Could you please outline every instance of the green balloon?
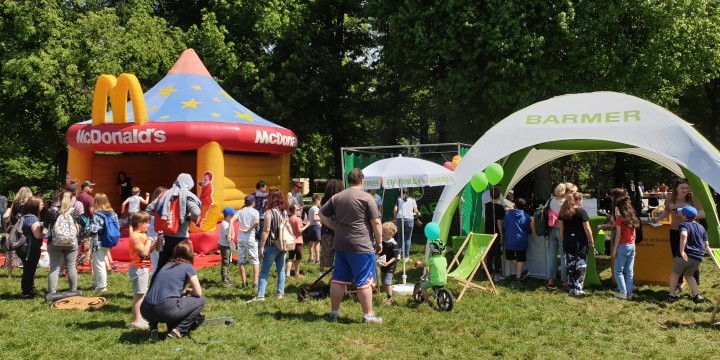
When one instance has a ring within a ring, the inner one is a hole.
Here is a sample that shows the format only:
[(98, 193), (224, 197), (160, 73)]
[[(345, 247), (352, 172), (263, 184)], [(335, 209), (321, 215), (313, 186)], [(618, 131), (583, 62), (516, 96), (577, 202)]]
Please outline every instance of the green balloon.
[(471, 179), (471, 185), (475, 192), (481, 192), (485, 190), (487, 186), (488, 182), (488, 178), (487, 178), (485, 173), (481, 172), (474, 173)]
[(486, 167), (485, 172), (488, 182), (492, 185), (499, 184), (505, 174), (501, 165), (496, 163), (493, 163)]

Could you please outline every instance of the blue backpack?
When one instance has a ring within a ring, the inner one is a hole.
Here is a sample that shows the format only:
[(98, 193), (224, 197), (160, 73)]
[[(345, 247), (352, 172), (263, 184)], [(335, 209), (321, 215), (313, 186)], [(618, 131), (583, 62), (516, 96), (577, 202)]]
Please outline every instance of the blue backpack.
[(107, 248), (111, 248), (117, 245), (119, 241), (120, 235), (120, 230), (118, 222), (117, 217), (98, 211), (99, 212), (94, 213), (98, 215), (104, 220), (105, 227), (98, 234), (100, 241), (101, 246)]

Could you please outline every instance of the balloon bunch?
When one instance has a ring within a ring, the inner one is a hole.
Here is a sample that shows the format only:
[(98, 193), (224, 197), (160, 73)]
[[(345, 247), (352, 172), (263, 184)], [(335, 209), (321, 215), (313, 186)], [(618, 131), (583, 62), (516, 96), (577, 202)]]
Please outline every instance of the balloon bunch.
[(488, 184), (495, 185), (499, 183), (502, 179), (504, 175), (504, 171), (501, 165), (493, 163), (487, 166), (483, 172), (478, 172), (472, 175), (470, 183), (472, 187), (475, 192), (481, 192), (486, 190)]
[(463, 158), (459, 155), (455, 155), (452, 159), (452, 161), (450, 162), (446, 162), (442, 165), (446, 168), (452, 171), (454, 171), (459, 164), (462, 159)]

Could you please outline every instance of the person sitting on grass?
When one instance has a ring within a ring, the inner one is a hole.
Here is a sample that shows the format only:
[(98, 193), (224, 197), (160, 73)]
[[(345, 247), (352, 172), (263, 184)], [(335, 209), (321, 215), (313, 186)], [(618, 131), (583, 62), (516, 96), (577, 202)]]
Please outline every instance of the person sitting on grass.
[(426, 263), (419, 261), (415, 262), (416, 267), (420, 268), (424, 267), (428, 267), (428, 279), (421, 284), (421, 293), (424, 301), (427, 302), (429, 298), (427, 290), (435, 286), (444, 286), (447, 281), (447, 261), (444, 255), (445, 247), (444, 243), (439, 239), (431, 241), (430, 245), (431, 255)]
[[(393, 300), (392, 297), (392, 281), (397, 263), (397, 261), (400, 256), (400, 250), (397, 243), (393, 237), (397, 232), (397, 226), (391, 220), (382, 224), (382, 251), (379, 255), (378, 263), (380, 266), (381, 280), (387, 294), (385, 304), (391, 304)], [(381, 262), (383, 255), (385, 260)]]
[(140, 312), (140, 307), (145, 294), (147, 292), (149, 280), (150, 254), (154, 249), (156, 245), (155, 240), (147, 237), (147, 230), (150, 224), (150, 215), (144, 211), (140, 211), (133, 214), (131, 221), (131, 226), (135, 231), (131, 234), (129, 245), (130, 265), (128, 274), (132, 282), (134, 296), (132, 306), (132, 320), (130, 324), (130, 329), (147, 329), (149, 326), (148, 322), (144, 320)]
[(679, 256), (674, 258), (673, 271), (670, 277), (668, 301), (677, 301), (679, 297), (676, 292), (677, 283), (680, 276), (684, 275), (691, 289), (693, 301), (698, 304), (705, 299), (700, 295), (698, 285), (693, 275), (701, 263), (706, 249), (710, 249), (707, 234), (704, 228), (698, 223), (694, 221), (698, 211), (693, 207), (688, 205), (676, 210), (680, 217), (681, 222), (679, 226), (680, 237)]
[(525, 262), (527, 261), (528, 235), (532, 231), (531, 226), (531, 217), (525, 212), (526, 204), (526, 200), (522, 198), (518, 198), (515, 203), (515, 209), (508, 211), (504, 217), (502, 224), (503, 237), (505, 240), (505, 251), (506, 259), (510, 261), (516, 272), (516, 280), (520, 281), (525, 279), (529, 274), (529, 270), (524, 268)]

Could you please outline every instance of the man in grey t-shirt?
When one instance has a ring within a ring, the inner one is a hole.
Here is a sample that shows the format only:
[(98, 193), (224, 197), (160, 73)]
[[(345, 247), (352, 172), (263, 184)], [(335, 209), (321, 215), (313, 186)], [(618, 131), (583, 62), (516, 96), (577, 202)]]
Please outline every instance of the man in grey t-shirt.
[[(349, 188), (333, 196), (320, 210), (319, 215), (323, 224), (335, 231), (334, 243), (335, 255), (334, 269), (330, 288), (331, 304), (330, 321), (336, 321), (339, 317), (339, 307), (347, 285), (355, 285), (357, 289), (358, 299), (363, 310), (363, 323), (379, 323), (383, 320), (374, 315), (372, 304), (372, 286), (374, 282), (375, 266), (375, 253), (382, 251), (381, 228), (381, 217), (373, 196), (362, 190), (364, 176), (361, 170), (356, 168), (352, 170), (348, 176)], [(374, 242), (370, 235), (374, 235)]]

